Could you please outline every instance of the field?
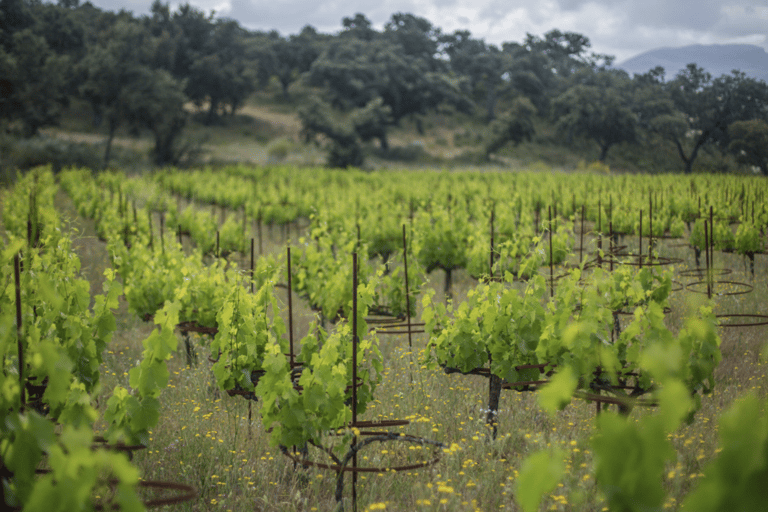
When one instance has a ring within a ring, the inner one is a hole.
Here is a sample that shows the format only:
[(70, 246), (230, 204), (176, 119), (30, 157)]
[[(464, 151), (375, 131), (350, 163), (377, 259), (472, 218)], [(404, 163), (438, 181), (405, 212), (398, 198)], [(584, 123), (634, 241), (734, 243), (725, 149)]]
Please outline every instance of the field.
[[(340, 236), (333, 244), (336, 260), (352, 259), (344, 249), (354, 245), (355, 223), (367, 241), (366, 214), (373, 218), (372, 225), (389, 227), (385, 217), (392, 216), (395, 234), (410, 217), (414, 259), (427, 253), (427, 237), (418, 230), (420, 212), (428, 212), (433, 227), (444, 203), (452, 221), (463, 218), (457, 212), (465, 208), (477, 218), (465, 226), (467, 237), (457, 243), (465, 249), (487, 245), (488, 211), (492, 203), (496, 209), (497, 244), (503, 239), (504, 201), (520, 204), (518, 219), (530, 219), (542, 241), (567, 230), (568, 252), (556, 265), (537, 264), (533, 277), (505, 285), (524, 294), (536, 276), (564, 275), (579, 264), (579, 254), (594, 259), (599, 239), (607, 245), (604, 211), (610, 195), (611, 217), (616, 222), (620, 203), (633, 216), (649, 199), (661, 218), (684, 190), (698, 188), (689, 198), (696, 213), (680, 237), (655, 239), (654, 254), (675, 260), (653, 272), (668, 272), (672, 285), (663, 322), (675, 336), (706, 298), (706, 285), (690, 285), (704, 277), (685, 271), (706, 266), (695, 260), (693, 231), (714, 204), (717, 221), (733, 232), (748, 220), (765, 229), (764, 182), (745, 178), (695, 177), (678, 186), (679, 177), (664, 177), (660, 184), (638, 177), (559, 174), (541, 178), (535, 173), (520, 172), (510, 184), (492, 174), (397, 172), (392, 194), (387, 174), (352, 175), (341, 173), (318, 179), (328, 188), (320, 189), (313, 171), (274, 169), (251, 177), (255, 183), (272, 185), (270, 171), (288, 184), (310, 181), (297, 187), (327, 204), (311, 204), (312, 214), (267, 222), (270, 203), (265, 192), (249, 192), (262, 206), (220, 198), (207, 170), (198, 174), (169, 172), (132, 180), (115, 175), (100, 182), (104, 203), (123, 205), (123, 196), (134, 204), (132, 243), (136, 246), (144, 225), (137, 220), (135, 208), (152, 220), (153, 236), (159, 237), (159, 203), (171, 201), (179, 214), (187, 209), (213, 216), (223, 233), (225, 219), (235, 218), (243, 238), (224, 266), (248, 269), (247, 240), (257, 238), (257, 262), (274, 258), (283, 277), (286, 245), (298, 251), (322, 245), (322, 237)], [(559, 412), (542, 405), (541, 392), (501, 391), (495, 438), (486, 421), (489, 409), (489, 378), (475, 375), (449, 374), (430, 359), (430, 333), (377, 335), (384, 370), (361, 420), (409, 419), (410, 424), (390, 430), (442, 442), (439, 461), (420, 469), (358, 473), (353, 504), (351, 477), (347, 475), (343, 496), (344, 510), (523, 510), (530, 503), (529, 489), (518, 487), (522, 480), (543, 491), (537, 510), (575, 511), (640, 510), (611, 494), (595, 477), (600, 458), (595, 455), (598, 416), (612, 415), (618, 407), (603, 405), (611, 412), (598, 414), (596, 403), (575, 398)], [(210, 335), (189, 335), (198, 360), (190, 365), (183, 353), (183, 337), (178, 336), (179, 348), (168, 361), (169, 381), (160, 394), (159, 420), (151, 429), (145, 447), (132, 456), (144, 479), (180, 482), (196, 487), (198, 497), (172, 507), (176, 510), (226, 510), (321, 511), (337, 509), (335, 471), (296, 465), (273, 443), (260, 418), (262, 402), (229, 395), (214, 375)], [(720, 452), (720, 417), (745, 394), (757, 395), (765, 419), (766, 363), (762, 357), (768, 326), (717, 328), (722, 358), (714, 371), (714, 391), (703, 396), (692, 420), (665, 434), (675, 452), (661, 457), (661, 498), (656, 509), (677, 510), (708, 473), (708, 466)], [(764, 314), (768, 285), (768, 256), (754, 253), (754, 273), (742, 253), (716, 250), (710, 267), (732, 271), (722, 278), (716, 271), (711, 303), (714, 314)], [(94, 403), (102, 414), (115, 386), (129, 387), (129, 372), (142, 360), (146, 340), (158, 326), (142, 320), (125, 295), (115, 313), (116, 328), (103, 357)], [(53, 201), (94, 295), (101, 290), (105, 270), (112, 265), (107, 243), (99, 240), (100, 227), (61, 189)], [(415, 322), (438, 304), (463, 304), (480, 292), (469, 261), (461, 265), (420, 265), (425, 280), (415, 296)], [(359, 452), (358, 466), (385, 468), (433, 458), (431, 448), (406, 443), (373, 443)], [(310, 304), (311, 292), (294, 291), (292, 325), (297, 340), (304, 338), (316, 320), (331, 326), (322, 298)], [(637, 237), (638, 226), (615, 238), (626, 254), (648, 253), (648, 240)], [(270, 312), (288, 324), (288, 289), (276, 286)], [(649, 464), (641, 443), (614, 451), (629, 464)], [(629, 413), (630, 423), (645, 426), (661, 409), (637, 406)], [(171, 227), (164, 244), (180, 239), (187, 254), (197, 253), (194, 230), (174, 237)], [(553, 477), (536, 469), (539, 479), (530, 480), (533, 461), (539, 453), (546, 453)], [(542, 228), (554, 202), (559, 227)], [(225, 178), (250, 179), (248, 169), (234, 167)], [(283, 196), (283, 207), (300, 205), (300, 196)], [(69, 176), (69, 186), (84, 186), (85, 175)], [(402, 268), (402, 259), (393, 251), (391, 271)], [(328, 462), (316, 449), (309, 449), (310, 460)], [(618, 317), (622, 332), (629, 328), (633, 317)], [(529, 204), (524, 186), (539, 190)], [(209, 265), (217, 258), (210, 253), (199, 257)], [(382, 256), (371, 257), (372, 268), (379, 268)], [(581, 219), (580, 204), (593, 211)], [(109, 428), (102, 416), (95, 430)], [(446, 285), (446, 268), (450, 268), (450, 293)], [(343, 206), (338, 218), (328, 213)], [(752, 293), (729, 295), (750, 288)], [(637, 486), (649, 485), (639, 476)], [(397, 195), (399, 204), (386, 202)], [(634, 188), (638, 197), (626, 196)]]

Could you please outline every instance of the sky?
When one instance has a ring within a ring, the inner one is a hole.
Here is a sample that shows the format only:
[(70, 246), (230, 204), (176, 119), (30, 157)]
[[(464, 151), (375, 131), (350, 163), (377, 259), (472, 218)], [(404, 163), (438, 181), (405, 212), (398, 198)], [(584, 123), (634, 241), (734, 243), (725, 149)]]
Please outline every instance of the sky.
[[(473, 36), (496, 46), (504, 42), (522, 42), (528, 33), (540, 36), (555, 28), (588, 36), (594, 52), (616, 56), (618, 63), (646, 51), (662, 47), (676, 47), (694, 44), (754, 44), (768, 50), (768, 0), (440, 0), (188, 0), (190, 4), (206, 12), (215, 11), (216, 16), (236, 19), (243, 27), (253, 30), (276, 30), (285, 35), (298, 33), (307, 24), (324, 33), (335, 33), (341, 30), (341, 19), (362, 12), (380, 31), (394, 12), (409, 13), (426, 18), (446, 34), (457, 30), (469, 30)], [(114, 11), (125, 9), (139, 15), (148, 14), (152, 0), (89, 0), (100, 8)], [(185, 2), (170, 1), (172, 8)]]

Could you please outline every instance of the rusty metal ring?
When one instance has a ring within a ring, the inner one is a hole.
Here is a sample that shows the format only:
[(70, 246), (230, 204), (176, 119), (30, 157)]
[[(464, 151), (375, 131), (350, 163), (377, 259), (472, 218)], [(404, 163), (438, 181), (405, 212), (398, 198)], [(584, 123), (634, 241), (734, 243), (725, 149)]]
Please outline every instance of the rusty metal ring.
[[(683, 270), (678, 273), (682, 277), (697, 277), (700, 279), (707, 273), (707, 269), (698, 267), (698, 268)], [(710, 273), (714, 276), (723, 276), (731, 274), (733, 271), (729, 268), (714, 268), (710, 269)]]
[[(724, 284), (729, 284), (746, 287), (746, 289), (742, 291), (728, 292), (724, 292), (718, 293), (713, 290), (711, 291), (712, 295), (727, 296), (743, 295), (751, 292), (754, 290), (754, 286), (747, 283), (744, 283), (732, 281), (712, 281), (711, 285)], [(707, 291), (693, 289), (693, 287), (698, 285), (707, 284), (707, 281), (695, 281), (686, 285), (686, 290), (696, 293), (707, 294)]]
[(424, 438), (408, 434), (390, 433), (380, 434), (382, 438), (379, 442), (394, 441), (398, 440), (421, 445), (429, 444), (434, 446), (434, 455), (432, 459), (428, 461), (405, 465), (386, 467), (339, 466), (338, 464), (329, 464), (312, 461), (300, 458), (286, 450), (282, 450), (283, 454), (297, 464), (306, 467), (316, 467), (321, 469), (325, 469), (337, 472), (366, 473), (377, 473), (409, 471), (429, 466), (438, 462), (441, 458), (441, 450), (446, 447), (441, 443)]
[(195, 321), (187, 321), (185, 322), (180, 322), (175, 326), (182, 334), (186, 334), (190, 332), (209, 335), (214, 336), (218, 333), (218, 327), (209, 327), (201, 325)]
[(720, 323), (719, 326), (724, 328), (739, 327), (747, 327), (768, 325), (768, 315), (756, 314), (718, 314), (720, 315), (715, 315), (717, 319), (724, 318), (750, 318), (763, 319), (760, 321), (754, 322), (732, 323)]

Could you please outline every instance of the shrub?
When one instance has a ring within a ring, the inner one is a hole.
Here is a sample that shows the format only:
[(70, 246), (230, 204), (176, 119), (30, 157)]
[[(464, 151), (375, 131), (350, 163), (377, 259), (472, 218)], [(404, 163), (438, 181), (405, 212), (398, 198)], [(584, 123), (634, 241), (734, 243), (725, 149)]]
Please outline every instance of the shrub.
[(279, 138), (270, 143), (267, 148), (267, 155), (271, 161), (284, 161), (293, 148), (293, 142), (289, 139), (283, 138)]
[(0, 157), (0, 164), (4, 175), (8, 173), (10, 169), (24, 170), (43, 165), (51, 164), (55, 173), (63, 168), (71, 166), (91, 168), (100, 168), (102, 156), (98, 148), (85, 143), (79, 143), (43, 136), (39, 136), (28, 139), (18, 139), (10, 137), (5, 137), (0, 140), (0, 146), (2, 153)]

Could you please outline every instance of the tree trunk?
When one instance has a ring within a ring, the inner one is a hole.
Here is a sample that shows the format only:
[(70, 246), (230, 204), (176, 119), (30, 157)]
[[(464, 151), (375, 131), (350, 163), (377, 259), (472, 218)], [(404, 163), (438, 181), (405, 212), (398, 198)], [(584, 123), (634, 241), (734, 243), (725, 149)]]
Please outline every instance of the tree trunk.
[(219, 100), (212, 97), (210, 100), (208, 113), (207, 114), (206, 125), (211, 125), (215, 122), (218, 115)]
[(115, 133), (118, 125), (117, 120), (110, 118), (109, 123), (108, 136), (107, 138), (103, 164), (103, 169), (107, 169), (109, 165), (110, 155), (111, 157), (111, 148)]
[(288, 90), (290, 85), (290, 78), (286, 79), (282, 77), (281, 76), (280, 81), (282, 89), (282, 95), (284, 100), (288, 100), (289, 98), (289, 94)]
[(384, 151), (388, 151), (390, 147), (389, 146), (387, 135), (386, 131), (382, 130), (378, 137), (380, 145), (380, 148)]
[(491, 373), (489, 380), (489, 395), (488, 410), (486, 419), (486, 423), (491, 429), (492, 439), (496, 439), (497, 435), (498, 419), (498, 413), (500, 398), (502, 382), (501, 378)]
[(692, 173), (692, 165), (697, 156), (699, 149), (703, 146), (707, 139), (706, 134), (702, 134), (697, 140), (695, 145), (691, 153), (690, 158), (686, 156), (683, 148), (681, 143), (678, 138), (674, 140), (676, 146), (678, 150), (679, 155), (685, 164), (684, 173), (688, 174)]
[(495, 108), (497, 101), (496, 90), (495, 86), (489, 86), (488, 91), (486, 97), (486, 119), (488, 123), (492, 122), (495, 118)]
[(610, 147), (610, 144), (604, 144), (600, 143), (601, 152), (598, 160), (600, 163), (604, 163), (607, 156), (608, 151)]

